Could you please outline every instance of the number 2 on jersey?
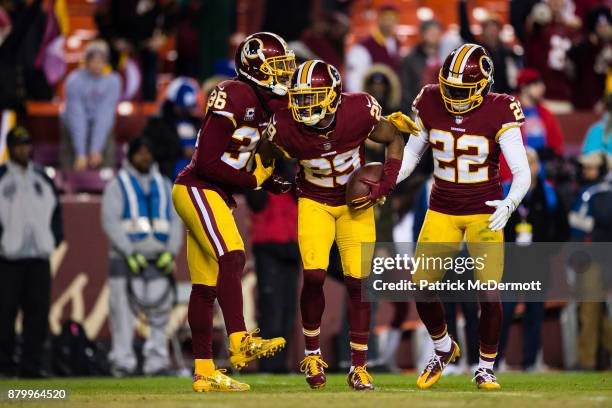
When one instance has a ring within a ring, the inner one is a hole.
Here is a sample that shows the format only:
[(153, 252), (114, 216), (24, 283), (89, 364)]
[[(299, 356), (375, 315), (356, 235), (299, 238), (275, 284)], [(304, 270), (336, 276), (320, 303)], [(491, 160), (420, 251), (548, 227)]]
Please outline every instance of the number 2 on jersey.
[[(463, 183), (477, 183), (487, 181), (489, 177), (489, 171), (488, 166), (483, 166), (486, 161), (489, 154), (489, 142), (485, 137), (481, 136), (464, 134), (455, 140), (454, 136), (449, 132), (436, 129), (432, 129), (429, 136), (429, 140), (432, 146), (434, 162), (434, 176), (444, 181)], [(458, 150), (467, 151), (471, 148), (475, 148), (476, 153), (472, 154), (456, 152)]]
[[(347, 183), (353, 170), (360, 166), (359, 146), (351, 150), (335, 155), (331, 160), (323, 157), (299, 161), (303, 168), (305, 179), (312, 184), (323, 187), (334, 187), (339, 185), (343, 185)], [(334, 172), (343, 174), (333, 176)]]

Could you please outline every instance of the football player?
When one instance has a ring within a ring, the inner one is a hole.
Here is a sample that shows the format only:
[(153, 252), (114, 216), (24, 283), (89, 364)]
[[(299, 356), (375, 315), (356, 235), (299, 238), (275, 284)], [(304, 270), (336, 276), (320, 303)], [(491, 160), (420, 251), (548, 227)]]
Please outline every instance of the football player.
[(264, 167), (259, 157), (254, 154), (261, 135), (273, 111), (287, 104), (286, 95), (291, 76), (295, 68), (295, 59), (284, 40), (276, 34), (263, 32), (250, 35), (238, 47), (235, 58), (237, 77), (220, 83), (211, 93), (207, 103), (208, 109), (199, 132), (195, 151), (190, 163), (177, 177), (172, 194), (174, 206), (187, 227), (187, 258), (192, 284), (188, 313), (188, 320), (192, 331), (195, 371), (192, 386), (195, 391), (242, 391), (250, 389), (248, 385), (234, 380), (224, 374), (225, 370), (217, 370), (212, 358), (213, 301), (218, 300), (224, 318), (229, 340), (230, 363), (239, 370), (255, 358), (270, 356), (286, 345), (283, 338), (264, 339), (255, 335), (258, 330), (247, 333), (244, 320), (241, 281), (245, 260), (244, 245), (230, 209), (236, 205), (231, 194), (237, 190), (267, 186), (273, 191), (285, 189), (282, 182), (275, 178), (269, 178), (273, 170), (272, 166)]
[[(434, 181), (429, 207), (418, 240), (416, 254), (430, 256), (447, 256), (454, 252), (452, 243), (466, 241), (472, 257), (484, 256), (486, 260), (484, 269), (475, 271), (475, 279), (500, 281), (503, 270), (503, 227), (528, 190), (530, 183), (530, 171), (520, 130), (524, 117), (519, 101), (511, 96), (489, 92), (493, 81), (493, 64), (485, 48), (474, 44), (464, 44), (448, 55), (440, 71), (437, 85), (426, 85), (414, 101), (413, 112), (421, 131), (406, 144), (398, 182), (410, 175), (429, 145), (434, 161)], [(448, 335), (442, 306), (435, 292), (423, 291), (417, 299), (417, 310), (435, 344), (435, 352), (416, 382), (419, 388), (429, 388), (437, 382), (446, 366), (459, 356), (459, 346)], [(477, 387), (483, 389), (496, 389), (501, 388), (492, 370), (497, 351), (502, 315), (499, 291), (480, 291), (478, 295), (481, 310), (480, 325), (480, 361), (474, 377)], [(499, 176), (499, 153), (504, 154), (514, 177), (508, 195), (503, 199)], [(444, 270), (420, 270), (413, 275), (413, 282), (436, 282), (444, 276)]]
[[(394, 189), (403, 154), (404, 141), (398, 128), (415, 132), (416, 126), (408, 117), (397, 112), (388, 119), (381, 117), (381, 107), (374, 98), (365, 93), (342, 93), (341, 76), (335, 67), (320, 60), (309, 60), (300, 65), (293, 75), (289, 92), (289, 108), (275, 113), (270, 121), (265, 139), (260, 149), (264, 158), (274, 155), (297, 159), (300, 168), (296, 177), (298, 201), (298, 241), (304, 272), (300, 302), (306, 349), (300, 368), (305, 374), (307, 383), (314, 389), (323, 387), (327, 383), (324, 370), (327, 366), (322, 357), (319, 343), (320, 325), (325, 304), (323, 288), (331, 246), (335, 240), (340, 252), (345, 284), (349, 294), (348, 313), (352, 365), (348, 377), (348, 385), (355, 390), (369, 390), (374, 388), (372, 378), (365, 369), (370, 322), (370, 303), (361, 300), (361, 285), (369, 274), (369, 269), (362, 269), (362, 243), (372, 244), (376, 241), (373, 205), (386, 196)], [(367, 139), (386, 145), (388, 152), (381, 181), (361, 180), (370, 186), (369, 194), (354, 200), (349, 208), (346, 202), (346, 185), (354, 171), (364, 164), (364, 144)], [(364, 265), (370, 265), (370, 260), (363, 260)]]

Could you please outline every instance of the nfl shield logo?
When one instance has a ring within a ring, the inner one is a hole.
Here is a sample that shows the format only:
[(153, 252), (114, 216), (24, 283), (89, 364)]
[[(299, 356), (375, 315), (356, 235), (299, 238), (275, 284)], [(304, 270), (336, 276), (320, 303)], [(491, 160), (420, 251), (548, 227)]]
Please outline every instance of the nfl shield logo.
[(455, 123), (457, 124), (461, 124), (463, 120), (463, 117), (461, 116), (455, 116)]
[(326, 151), (329, 151), (330, 150), (332, 146), (331, 147), (331, 143), (327, 142), (322, 144), (322, 148)]

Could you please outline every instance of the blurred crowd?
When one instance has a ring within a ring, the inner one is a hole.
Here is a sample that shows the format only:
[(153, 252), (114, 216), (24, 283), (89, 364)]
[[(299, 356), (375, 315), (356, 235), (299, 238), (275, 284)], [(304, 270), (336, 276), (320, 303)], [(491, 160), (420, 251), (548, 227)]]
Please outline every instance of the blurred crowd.
[[(20, 196), (14, 211), (31, 199), (40, 206), (24, 213), (19, 224), (0, 203), (0, 269), (31, 274), (39, 284), (32, 288), (27, 278), (0, 285), (0, 374), (8, 375), (16, 369), (14, 323), (18, 309), (23, 311), (23, 337), (20, 375), (37, 377), (46, 329), (50, 285), (48, 256), (62, 240), (60, 192), (73, 190), (61, 184), (78, 172), (89, 176), (83, 191), (104, 192), (102, 223), (111, 243), (111, 325), (113, 332), (111, 360), (114, 375), (133, 374), (137, 363), (132, 350), (134, 315), (125, 292), (127, 276), (146, 275), (165, 282), (182, 242), (176, 233), (176, 216), (168, 204), (167, 188), (194, 153), (205, 98), (218, 82), (232, 76), (233, 44), (245, 34), (235, 33), (238, 7), (255, 7), (262, 2), (175, 0), (97, 0), (94, 19), (97, 33), (84, 47), (78, 66), (68, 72), (62, 49), (67, 16), (65, 1), (0, 0), (0, 103), (3, 136), (0, 153), (5, 145), (9, 157), (0, 169), (0, 193)], [(470, 0), (451, 1), (448, 7), (456, 7), (457, 21), (444, 25), (430, 9), (419, 9), (419, 25), (409, 48), (400, 33), (401, 2), (366, 2), (372, 30), (364, 36), (354, 36), (351, 11), (358, 0), (329, 0), (289, 2), (269, 0), (253, 17), (254, 30), (272, 30), (287, 39), (299, 62), (317, 57), (335, 65), (342, 72), (345, 91), (366, 91), (376, 98), (386, 114), (399, 109), (407, 113), (423, 84), (436, 83), (440, 65), (450, 50), (467, 41), (485, 46), (495, 63), (493, 91), (514, 94), (522, 104), (526, 119), (522, 130), (532, 171), (532, 187), (505, 238), (532, 242), (593, 241), (612, 242), (612, 172), (612, 17), (608, 0), (514, 0), (508, 3), (508, 22), (494, 12), (474, 8)], [(258, 191), (245, 194), (251, 213), (251, 236), (259, 294), (257, 307), (262, 336), (292, 338), (300, 263), (294, 234), (296, 203), (292, 198)], [(379, 240), (412, 242), (431, 179), (432, 161), (423, 159), (415, 173), (399, 187), (391, 200), (377, 210)], [(578, 351), (569, 368), (593, 369), (607, 367), (602, 351), (612, 352), (612, 329), (609, 306), (602, 304), (581, 304), (576, 308)], [(38, 137), (28, 131), (27, 103), (31, 101), (60, 101), (63, 107), (58, 117), (59, 147), (49, 163), (57, 163), (59, 171), (46, 171), (30, 159)], [(540, 331), (546, 312), (543, 304), (530, 303), (518, 316), (514, 304), (505, 304), (506, 327), (514, 318), (523, 317), (523, 370), (535, 369), (541, 359)], [(155, 103), (157, 111), (128, 143), (115, 137), (117, 111), (122, 103)], [(380, 337), (381, 356), (373, 356), (384, 368), (392, 370), (408, 306), (397, 304), (391, 328)], [(164, 332), (157, 330), (145, 349), (145, 373), (167, 373), (169, 359)], [(556, 116), (584, 110), (600, 115), (584, 135), (567, 135)], [(466, 337), (474, 333), (477, 309), (459, 305), (466, 322)], [(158, 240), (138, 248), (131, 244), (132, 235), (154, 230)], [(272, 372), (287, 371), (286, 355), (282, 354), (261, 367)], [(534, 227), (529, 237), (519, 234), (513, 226), (527, 222)], [(13, 127), (7, 112), (15, 112), (23, 126)], [(378, 160), (384, 152), (368, 149), (369, 160)], [(583, 141), (581, 146), (567, 146), (568, 136)], [(165, 56), (171, 43), (172, 64), (169, 70)], [(504, 182), (511, 176), (507, 166), (501, 163)], [(291, 177), (292, 167), (277, 170)], [(35, 188), (22, 181), (25, 173)], [(164, 288), (154, 288), (162, 300)], [(477, 360), (477, 349), (467, 360)], [(116, 206), (125, 201), (126, 212)], [(108, 168), (115, 177), (103, 176)], [(142, 226), (141, 219), (155, 221)]]

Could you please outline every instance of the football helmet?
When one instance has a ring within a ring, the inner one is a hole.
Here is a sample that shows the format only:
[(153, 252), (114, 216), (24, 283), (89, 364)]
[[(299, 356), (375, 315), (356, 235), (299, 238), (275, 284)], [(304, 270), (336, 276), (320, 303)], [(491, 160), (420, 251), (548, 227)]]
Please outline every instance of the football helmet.
[(334, 114), (340, 102), (342, 90), (342, 85), (339, 71), (332, 65), (319, 60), (308, 60), (300, 65), (294, 73), (291, 80), (291, 85), (289, 91), (289, 104), (294, 120), (310, 126), (316, 125), (320, 121), (328, 114)]
[(289, 50), (287, 44), (284, 39), (274, 33), (266, 32), (259, 32), (251, 35), (244, 39), (237, 49), (235, 56), (235, 65), (237, 74), (243, 77), (257, 85), (270, 90), (277, 95), (283, 95), (287, 94), (289, 83), (292, 75), (296, 67), (295, 58), (293, 51)]
[(451, 52), (446, 58), (440, 71), (438, 79), (442, 98), (446, 108), (452, 114), (463, 114), (478, 107), (483, 101), (485, 95), (489, 92), (493, 82), (493, 63), (487, 51), (481, 46), (474, 44), (464, 44)]

